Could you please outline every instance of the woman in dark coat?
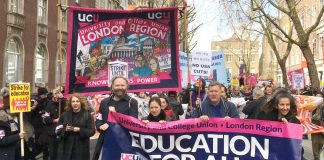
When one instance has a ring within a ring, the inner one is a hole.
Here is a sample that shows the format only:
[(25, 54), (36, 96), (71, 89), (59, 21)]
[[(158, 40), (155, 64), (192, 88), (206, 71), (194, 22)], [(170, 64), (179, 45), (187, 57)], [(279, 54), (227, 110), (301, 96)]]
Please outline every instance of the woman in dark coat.
[(5, 113), (3, 112), (5, 111), (0, 111), (0, 159), (3, 160), (16, 160), (20, 159), (19, 148), (19, 143), (20, 139), (24, 138), (24, 134), (23, 133), (19, 133), (18, 129), (18, 125), (15, 123), (13, 119), (9, 119)]
[(19, 149), (20, 145), (19, 141), (24, 138), (25, 134), (21, 132), (20, 134), (19, 131), (19, 126), (17, 122), (14, 119), (13, 115), (9, 113), (9, 92), (8, 88), (2, 88), (0, 93), (3, 98), (4, 105), (0, 108), (0, 160), (16, 160), (20, 159)]
[(90, 137), (95, 134), (95, 128), (93, 122), (92, 116), (88, 111), (88, 107), (85, 98), (78, 94), (73, 94), (68, 100), (68, 104), (65, 110), (66, 110), (62, 115), (59, 120), (58, 125), (56, 128), (56, 133), (61, 139), (59, 143), (58, 154), (58, 159), (61, 160), (76, 160), (74, 159), (83, 160), (90, 160)]
[(152, 97), (149, 102), (149, 112), (150, 112), (148, 116), (142, 118), (143, 122), (147, 123), (150, 122), (158, 122), (162, 123), (167, 121), (171, 121), (173, 120), (172, 117), (167, 116), (165, 112), (161, 107), (161, 101), (159, 97)]
[[(295, 99), (289, 92), (283, 89), (282, 90), (278, 90), (268, 102), (263, 106), (262, 107), (262, 111), (258, 114), (258, 119), (264, 120), (275, 121), (279, 121), (285, 123), (285, 124), (290, 123), (300, 124), (300, 121), (296, 118), (297, 112), (296, 100)], [(302, 147), (302, 151), (301, 155), (303, 160), (303, 156), (304, 150)]]
[(293, 123), (300, 124), (300, 121), (296, 118), (297, 112), (297, 107), (295, 101), (296, 101), (294, 97), (288, 92), (286, 90), (282, 89), (282, 90), (277, 91), (271, 99), (263, 106), (262, 105), (262, 110), (260, 114), (258, 115), (258, 119), (265, 120), (276, 121), (280, 121), (286, 123)]

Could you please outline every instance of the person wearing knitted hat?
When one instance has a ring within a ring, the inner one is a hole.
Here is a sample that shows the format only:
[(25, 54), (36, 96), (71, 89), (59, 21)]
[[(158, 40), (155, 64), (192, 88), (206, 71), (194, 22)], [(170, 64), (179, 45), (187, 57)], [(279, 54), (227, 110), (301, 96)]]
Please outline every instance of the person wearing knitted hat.
[(5, 87), (0, 90), (0, 94), (3, 98), (4, 105), (3, 106), (0, 110), (0, 159), (10, 160), (19, 159), (19, 144), (21, 138), (22, 140), (25, 136), (25, 132), (19, 132), (19, 126), (17, 122), (17, 117), (15, 117), (9, 112), (10, 106), (9, 93), (9, 89)]
[(49, 113), (46, 112), (46, 107), (49, 101), (49, 99), (47, 97), (48, 92), (47, 88), (43, 87), (39, 87), (37, 91), (37, 99), (33, 106), (31, 108), (31, 122), (34, 128), (35, 138), (37, 145), (40, 145), (37, 147), (41, 148), (41, 149), (43, 153), (43, 159), (46, 160), (47, 160), (49, 156), (48, 145), (48, 139), (49, 139), (45, 125), (45, 121), (44, 119)]

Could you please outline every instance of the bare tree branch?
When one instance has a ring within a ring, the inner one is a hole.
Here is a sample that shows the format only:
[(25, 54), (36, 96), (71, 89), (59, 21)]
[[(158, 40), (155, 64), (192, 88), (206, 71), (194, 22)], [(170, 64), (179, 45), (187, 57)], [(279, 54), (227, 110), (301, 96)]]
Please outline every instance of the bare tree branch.
[(316, 29), (320, 22), (324, 12), (324, 7), (323, 5), (316, 20), (314, 24), (308, 29), (306, 35), (307, 33), (308, 38), (310, 34)]
[(289, 11), (290, 10), (288, 10), (283, 7), (281, 7), (271, 0), (268, 0), (269, 3), (280, 11), (288, 15), (290, 14)]
[[(299, 42), (296, 41), (290, 37), (289, 36), (279, 25), (280, 24), (278, 24), (266, 13), (262, 7), (258, 6), (257, 5), (256, 10), (259, 10), (263, 15), (265, 17), (281, 32), (287, 39), (289, 39), (290, 42), (291, 40), (294, 44), (299, 45)], [(254, 1), (256, 0), (251, 0)]]

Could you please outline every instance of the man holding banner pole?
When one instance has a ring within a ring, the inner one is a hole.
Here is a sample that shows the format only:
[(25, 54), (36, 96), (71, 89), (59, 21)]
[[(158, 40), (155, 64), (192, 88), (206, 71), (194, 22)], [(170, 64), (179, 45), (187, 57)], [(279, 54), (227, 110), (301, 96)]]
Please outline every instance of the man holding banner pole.
[(225, 101), (221, 98), (221, 85), (219, 82), (213, 81), (215, 82), (211, 82), (208, 86), (208, 90), (207, 94), (208, 96), (205, 101), (202, 102), (201, 109), (202, 114), (201, 116), (197, 113), (195, 114), (197, 118), (199, 118), (205, 121), (208, 121), (209, 117), (229, 118), (239, 118), (239, 115), (237, 110), (234, 104), (233, 103), (229, 103)]
[(111, 81), (111, 85), (112, 95), (107, 98), (101, 101), (99, 110), (98, 115), (96, 119), (96, 127), (97, 129), (100, 133), (95, 149), (94, 154), (92, 159), (95, 160), (101, 159), (102, 149), (102, 144), (103, 146), (105, 132), (108, 130), (109, 126), (107, 122), (108, 117), (108, 113), (109, 111), (113, 112), (117, 112), (122, 114), (131, 116), (135, 118), (138, 118), (138, 102), (133, 98), (127, 95), (127, 90), (129, 86), (128, 81), (125, 77), (119, 76), (115, 76)]

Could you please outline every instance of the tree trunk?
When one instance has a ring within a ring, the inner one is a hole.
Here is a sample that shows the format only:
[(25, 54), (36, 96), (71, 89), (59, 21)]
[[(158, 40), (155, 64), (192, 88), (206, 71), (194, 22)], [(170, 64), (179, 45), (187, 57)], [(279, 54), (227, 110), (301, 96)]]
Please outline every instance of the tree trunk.
[(285, 88), (289, 88), (289, 85), (287, 75), (287, 70), (285, 64), (286, 61), (280, 60), (278, 60), (279, 65), (282, 71), (283, 84), (285, 85)]
[(319, 77), (318, 77), (316, 64), (314, 58), (314, 57), (310, 48), (309, 45), (307, 45), (304, 47), (300, 46), (300, 48), (306, 60), (307, 64), (308, 71), (310, 79), (311, 85), (314, 88), (319, 89), (320, 87)]

